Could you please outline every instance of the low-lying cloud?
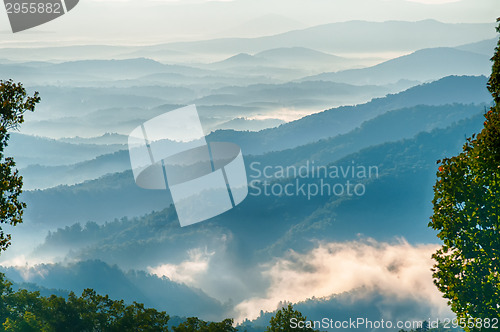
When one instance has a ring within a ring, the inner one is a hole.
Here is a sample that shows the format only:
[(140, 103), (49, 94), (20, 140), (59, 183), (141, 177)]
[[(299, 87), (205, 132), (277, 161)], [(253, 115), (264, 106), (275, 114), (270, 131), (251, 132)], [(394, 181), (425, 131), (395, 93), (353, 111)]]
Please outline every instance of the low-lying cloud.
[(270, 279), (271, 284), (264, 297), (256, 297), (243, 301), (236, 306), (237, 322), (246, 318), (253, 319), (259, 316), (260, 311), (275, 311), (279, 306), (281, 301), (288, 301), (294, 303), (300, 302), (313, 297), (322, 298), (362, 288), (368, 292), (374, 292), (397, 300), (421, 303), (430, 309), (432, 313), (438, 317), (449, 316), (449, 311), (444, 300), (432, 282), (431, 268), (433, 264), (431, 256), (436, 249), (437, 245), (411, 245), (403, 240), (395, 244), (381, 243), (372, 240), (337, 243), (323, 243), (311, 251), (306, 253), (289, 252), (285, 257), (279, 258), (263, 267), (263, 274)]
[(210, 259), (214, 254), (213, 252), (210, 253), (205, 250), (197, 249), (193, 249), (188, 252), (189, 259), (179, 264), (163, 264), (156, 267), (151, 267), (147, 270), (151, 273), (161, 277), (167, 277), (171, 280), (189, 285), (194, 285), (196, 278), (203, 274), (208, 270)]
[(432, 281), (431, 269), (434, 263), (430, 256), (439, 247), (435, 244), (412, 245), (402, 239), (393, 243), (379, 242), (369, 239), (346, 242), (319, 243), (313, 250), (303, 253), (299, 253), (292, 250), (285, 255), (252, 269), (244, 264), (237, 264), (236, 260), (228, 254), (228, 248), (222, 246), (213, 252), (207, 252), (201, 249), (191, 251), (188, 259), (178, 264), (163, 264), (149, 269), (149, 272), (200, 289), (223, 302), (229, 301), (236, 304), (233, 311), (226, 314), (239, 322), (247, 318), (251, 320), (259, 317), (261, 310), (271, 312), (280, 307), (285, 301), (295, 303), (303, 302), (312, 298), (327, 300), (333, 295), (353, 292), (345, 296), (356, 308), (356, 303), (368, 303), (375, 298), (380, 299), (378, 311), (387, 319), (399, 319), (402, 312), (395, 309), (399, 307), (412, 308), (420, 314), (424, 312), (439, 318), (450, 317), (450, 312), (446, 303)]

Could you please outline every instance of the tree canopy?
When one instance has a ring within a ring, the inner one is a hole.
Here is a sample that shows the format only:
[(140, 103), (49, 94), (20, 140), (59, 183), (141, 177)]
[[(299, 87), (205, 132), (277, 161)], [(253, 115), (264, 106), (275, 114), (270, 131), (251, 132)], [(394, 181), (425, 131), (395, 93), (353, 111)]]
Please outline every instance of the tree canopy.
[(175, 332), (235, 332), (239, 330), (233, 327), (233, 319), (226, 319), (221, 322), (212, 322), (208, 323), (196, 317), (190, 317), (183, 323), (182, 323), (177, 326), (171, 329)]
[(135, 302), (130, 305), (125, 305), (123, 300), (113, 300), (106, 296), (99, 295), (92, 289), (85, 289), (80, 297), (71, 292), (67, 299), (59, 296), (42, 297), (38, 291), (32, 292), (22, 289), (16, 292), (12, 291), (12, 283), (7, 280), (4, 275), (0, 273), (0, 323), (5, 331), (42, 331), (46, 332), (69, 331), (107, 331), (111, 332), (134, 331), (168, 331), (169, 316), (165, 312), (143, 307), (145, 305)]
[[(12, 157), (4, 157), (4, 150), (7, 145), (9, 137), (9, 130), (16, 129), (24, 122), (24, 114), (29, 111), (33, 113), (36, 104), (40, 102), (40, 98), (37, 91), (32, 97), (28, 96), (26, 91), (21, 83), (15, 83), (11, 80), (6, 81), (0, 81), (0, 180), (0, 223), (10, 224), (14, 226), (22, 221), (22, 215), (25, 204), (19, 200), (19, 196), (22, 192), (22, 179), (15, 167), (15, 163)], [(10, 245), (11, 235), (5, 233), (0, 226), (0, 251), (4, 250)]]
[[(500, 75), (500, 39), (493, 57), (492, 73), (487, 86), (492, 95), (495, 103), (485, 115), (484, 127), (480, 133), (469, 138), (463, 148), (463, 152), (456, 156), (439, 161), (440, 165), (437, 174), (437, 181), (434, 187), (434, 213), (429, 226), (439, 231), (438, 237), (445, 243), (433, 256), (436, 261), (433, 271), (434, 282), (448, 300), (452, 310), (456, 313), (458, 318), (466, 321), (483, 322), (465, 327), (469, 330), (477, 330), (484, 326), (485, 319), (500, 318)], [(500, 33), (500, 23), (496, 31)]]
[(314, 332), (315, 330), (308, 326), (307, 317), (303, 316), (301, 312), (294, 310), (292, 305), (288, 304), (287, 306), (280, 309), (276, 312), (275, 316), (271, 317), (269, 324), (265, 332), (286, 332), (301, 331)]

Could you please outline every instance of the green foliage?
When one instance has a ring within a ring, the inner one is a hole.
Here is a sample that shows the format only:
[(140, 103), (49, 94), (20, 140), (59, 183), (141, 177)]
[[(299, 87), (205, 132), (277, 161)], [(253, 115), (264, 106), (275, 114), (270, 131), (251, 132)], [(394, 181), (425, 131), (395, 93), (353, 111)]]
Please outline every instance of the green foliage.
[[(468, 139), (459, 155), (442, 161), (437, 174), (438, 178), (434, 188), (434, 213), (429, 226), (439, 231), (438, 236), (445, 244), (432, 256), (437, 262), (433, 269), (434, 282), (447, 299), (459, 319), (480, 318), (500, 318), (500, 222), (500, 81), (500, 39), (493, 60), (493, 68), (491, 77), (488, 83), (488, 88), (492, 94), (496, 104), (485, 115), (484, 127), (479, 134)], [(500, 24), (496, 30), (500, 32)]]
[(16, 320), (9, 319), (8, 317), (3, 325), (5, 331), (33, 332), (41, 331), (45, 332), (46, 331), (51, 331), (50, 327), (42, 322), (40, 320), (37, 316), (27, 310), (23, 315), (23, 316)]
[[(492, 73), (488, 82), (487, 86), (494, 99), (495, 104), (498, 106), (500, 103), (500, 50), (499, 52), (500, 44), (500, 39), (495, 49), (495, 53), (491, 59), (493, 62), (492, 69)], [(500, 23), (496, 29), (500, 34)], [(500, 18), (498, 18), (496, 22), (500, 22)]]
[(309, 327), (299, 327), (299, 322), (307, 322), (307, 317), (302, 316), (302, 313), (296, 310), (294, 310), (292, 305), (288, 303), (288, 307), (284, 307), (277, 311), (276, 315), (271, 318), (268, 326), (266, 332), (282, 332), (304, 331), (313, 332), (316, 331)]
[(176, 327), (171, 328), (175, 332), (198, 332), (196, 331), (203, 332), (235, 332), (239, 329), (233, 328), (233, 319), (226, 319), (221, 322), (212, 322), (208, 323), (196, 317), (191, 317), (187, 318), (186, 322), (180, 324)]
[(41, 297), (39, 292), (30, 292), (26, 290), (12, 291), (12, 284), (6, 280), (4, 275), (0, 273), (0, 322), (3, 322), (4, 331), (51, 331), (108, 331), (112, 332), (131, 331), (168, 331), (167, 325), (169, 317), (164, 311), (160, 312), (154, 309), (145, 308), (143, 304), (135, 302), (131, 305), (125, 305), (123, 300), (118, 301), (112, 300), (107, 296), (102, 296), (90, 289), (85, 289), (80, 298), (73, 293), (69, 293), (68, 299), (54, 295), (47, 297)]
[[(25, 204), (18, 199), (22, 191), (22, 178), (14, 168), (15, 164), (13, 158), (4, 156), (4, 150), (8, 143), (9, 135), (8, 131), (12, 129), (18, 129), (19, 125), (24, 122), (24, 113), (28, 111), (34, 111), (36, 104), (41, 100), (36, 91), (33, 97), (28, 96), (23, 86), (19, 83), (15, 83), (11, 80), (5, 81), (0, 81), (0, 223), (6, 223), (14, 226), (22, 221), (22, 215)], [(6, 235), (0, 227), (0, 251), (5, 249), (10, 245), (11, 235), (7, 233)]]
[[(144, 304), (135, 302), (130, 305), (126, 305), (123, 300), (111, 300), (108, 295), (103, 296), (91, 289), (85, 289), (80, 297), (71, 292), (67, 298), (54, 295), (47, 297), (40, 296), (40, 291), (33, 292), (22, 289), (16, 292), (12, 291), (12, 283), (5, 279), (5, 275), (0, 272), (0, 331), (38, 331), (55, 332), (62, 331), (85, 332), (89, 331), (116, 332), (132, 331), (157, 332), (169, 331), (168, 324), (170, 317), (165, 312), (150, 308), (145, 308)], [(195, 317), (191, 317), (171, 329), (176, 332), (234, 332), (239, 331), (233, 325), (233, 319), (226, 319), (220, 322), (206, 322)]]

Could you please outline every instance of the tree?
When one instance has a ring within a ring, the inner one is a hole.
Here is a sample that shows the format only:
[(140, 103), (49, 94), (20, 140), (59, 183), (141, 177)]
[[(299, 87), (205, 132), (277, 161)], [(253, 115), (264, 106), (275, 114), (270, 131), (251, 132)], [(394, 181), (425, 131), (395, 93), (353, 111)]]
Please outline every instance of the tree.
[(32, 313), (27, 311), (17, 320), (11, 320), (9, 317), (3, 325), (5, 331), (20, 332), (46, 332), (53, 331), (47, 325), (40, 321), (41, 320)]
[[(14, 168), (15, 164), (13, 158), (4, 156), (4, 150), (7, 145), (9, 137), (8, 131), (14, 129), (18, 129), (20, 124), (24, 122), (24, 113), (28, 111), (34, 112), (36, 104), (40, 102), (40, 98), (37, 91), (32, 97), (27, 95), (26, 91), (21, 83), (15, 83), (11, 80), (5, 81), (0, 81), (0, 223), (10, 224), (14, 226), (22, 221), (22, 215), (25, 204), (18, 199), (22, 191), (22, 178)], [(10, 245), (11, 235), (5, 233), (0, 226), (0, 251), (5, 249)]]
[[(488, 88), (493, 97), (495, 104), (485, 115), (484, 129), (476, 136), (467, 139), (462, 152), (457, 156), (439, 161), (440, 165), (437, 174), (437, 181), (434, 187), (434, 212), (429, 226), (439, 231), (438, 236), (443, 242), (443, 246), (432, 256), (436, 262), (433, 268), (434, 283), (449, 301), (451, 308), (457, 315), (457, 319), (463, 319), (466, 330), (479, 330), (479, 324), (488, 329), (484, 324), (485, 319), (500, 318), (500, 39), (493, 55), (492, 73), (488, 83)], [(496, 31), (500, 33), (500, 23)]]
[(303, 331), (314, 332), (315, 330), (308, 326), (311, 322), (307, 322), (307, 317), (304, 317), (300, 311), (294, 310), (292, 305), (288, 303), (288, 307), (284, 307), (277, 311), (275, 316), (271, 317), (269, 325), (266, 330), (266, 332), (284, 332)]
[(196, 317), (188, 317), (186, 321), (182, 323), (177, 326), (172, 328), (174, 332), (236, 332), (239, 330), (233, 327), (233, 319), (226, 319), (221, 322), (212, 322), (208, 323)]
[[(54, 332), (63, 331), (86, 332), (94, 331), (111, 332), (133, 331), (156, 332), (167, 332), (169, 317), (165, 312), (149, 308), (145, 308), (143, 304), (135, 302), (131, 305), (125, 305), (123, 300), (113, 300), (107, 296), (102, 296), (90, 289), (84, 290), (81, 297), (77, 297), (74, 293), (70, 293), (67, 299), (54, 295), (47, 297), (40, 296), (39, 291), (33, 292), (22, 289), (15, 292), (12, 291), (12, 283), (5, 279), (5, 275), (0, 272), (0, 330), (11, 331), (39, 331)], [(232, 330), (213, 329), (208, 331), (230, 331)]]

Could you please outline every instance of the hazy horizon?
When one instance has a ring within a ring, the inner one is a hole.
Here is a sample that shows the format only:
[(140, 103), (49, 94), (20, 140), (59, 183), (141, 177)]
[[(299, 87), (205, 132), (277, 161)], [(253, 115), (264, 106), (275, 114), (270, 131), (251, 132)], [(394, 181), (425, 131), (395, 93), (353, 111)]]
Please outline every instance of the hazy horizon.
[(417, 0), (413, 1), (399, 0), (340, 0), (335, 1), (315, 0), (306, 3), (299, 1), (228, 0), (224, 1), (142, 0), (96, 0), (80, 2), (75, 9), (56, 20), (23, 32), (12, 34), (5, 10), (0, 15), (0, 47), (78, 45), (104, 44), (109, 45), (146, 45), (182, 41), (193, 41), (227, 37), (256, 37), (276, 34), (319, 25), (357, 20), (374, 22), (397, 21), (418, 21), (431, 19), (446, 23), (494, 23), (496, 18), (492, 9), (495, 5), (495, 0), (476, 1), (472, 0)]

